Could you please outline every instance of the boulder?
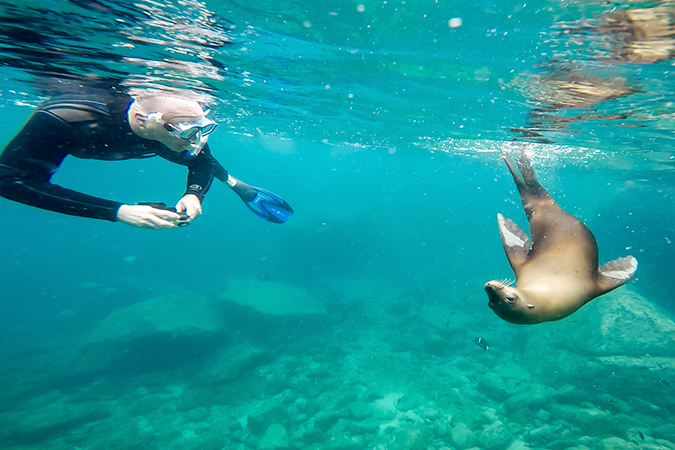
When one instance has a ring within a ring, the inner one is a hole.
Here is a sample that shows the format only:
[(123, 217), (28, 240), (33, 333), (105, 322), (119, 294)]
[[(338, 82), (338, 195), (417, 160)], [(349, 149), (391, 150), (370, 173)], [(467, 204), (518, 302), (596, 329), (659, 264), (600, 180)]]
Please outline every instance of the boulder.
[(417, 423), (406, 423), (398, 427), (394, 427), (386, 429), (379, 435), (375, 441), (375, 448), (391, 450), (427, 450), (430, 446), (433, 437), (429, 429)]
[(80, 374), (99, 372), (111, 373), (118, 372), (125, 374), (161, 370), (167, 367), (175, 367), (203, 360), (207, 355), (225, 343), (224, 323), (217, 307), (211, 300), (193, 293), (184, 293), (158, 297), (135, 304), (127, 308), (114, 312), (93, 327), (76, 346), (76, 361), (71, 364), (71, 372)]
[(257, 447), (258, 450), (274, 450), (287, 448), (289, 444), (288, 435), (287, 431), (284, 425), (277, 423), (273, 423), (267, 428), (265, 433), (258, 442)]
[(254, 341), (267, 345), (280, 339), (291, 340), (307, 338), (325, 330), (327, 322), (331, 317), (326, 310), (322, 291), (312, 291), (296, 286), (281, 282), (271, 280), (245, 279), (232, 280), (222, 295), (221, 305), (227, 312), (228, 325), (239, 330), (242, 336)]
[(513, 440), (511, 434), (505, 425), (505, 424), (500, 421), (495, 421), (495, 422), (484, 427), (482, 431), (478, 435), (478, 439), (481, 443), (483, 448), (490, 450), (495, 449), (505, 449)]
[(55, 397), (52, 401), (41, 404), (39, 408), (29, 413), (19, 410), (13, 411), (11, 421), (5, 422), (12, 425), (0, 428), (0, 439), (3, 448), (16, 448), (41, 447), (40, 444), (58, 439), (68, 433), (75, 433), (91, 424), (108, 419), (114, 413), (107, 405), (95, 403), (68, 403)]
[(287, 408), (280, 402), (276, 400), (272, 400), (267, 402), (257, 404), (255, 408), (247, 417), (246, 425), (248, 430), (255, 434), (260, 435), (267, 433), (271, 424), (278, 423), (282, 419), (288, 419), (289, 413)]
[(470, 448), (474, 446), (477, 440), (475, 433), (468, 428), (464, 423), (461, 422), (452, 428), (451, 433), (452, 440), (457, 448), (462, 449), (466, 449)]
[(491, 398), (498, 401), (503, 400), (507, 395), (506, 385), (504, 381), (500, 376), (493, 372), (488, 372), (478, 377), (477, 390)]
[[(629, 288), (623, 287), (591, 302), (569, 318), (541, 325), (528, 330), (528, 335), (523, 362), (527, 369), (545, 379), (558, 380), (564, 383), (574, 380), (583, 384), (591, 380), (600, 387), (603, 382), (614, 394), (639, 395), (648, 398), (655, 395), (666, 401), (655, 387), (667, 387), (675, 384), (675, 322), (672, 317)], [(615, 385), (615, 379), (634, 379), (636, 383), (625, 383), (619, 386)], [(617, 389), (626, 389), (622, 394)]]
[(270, 280), (241, 279), (230, 282), (222, 297), (241, 306), (250, 308), (261, 314), (274, 315), (322, 315), (327, 313), (324, 304), (317, 296), (302, 288), (288, 284)]
[(660, 309), (638, 294), (624, 287), (612, 292), (593, 301), (569, 318), (556, 322), (547, 323), (546, 326), (537, 327), (530, 336), (527, 346), (531, 352), (537, 352), (542, 344), (547, 347), (554, 345), (559, 349), (582, 355), (605, 357), (619, 355), (623, 356), (642, 357), (647, 354), (652, 358), (657, 357), (671, 358), (675, 349), (675, 323), (668, 313)]
[(508, 411), (513, 412), (522, 408), (527, 408), (532, 410), (544, 408), (553, 401), (552, 396), (554, 389), (548, 386), (536, 383), (529, 384), (526, 390), (510, 397), (506, 400), (505, 405)]
[(369, 404), (363, 401), (359, 400), (348, 405), (347, 408), (350, 413), (352, 418), (357, 421), (365, 420), (373, 415), (373, 407)]
[(196, 386), (225, 386), (239, 379), (253, 370), (264, 364), (269, 363), (274, 360), (274, 355), (267, 349), (253, 344), (243, 343), (236, 344), (232, 343), (215, 351), (205, 362), (201, 369), (192, 379), (191, 385)]
[(628, 442), (618, 437), (608, 437), (610, 438), (603, 439), (598, 443), (596, 448), (599, 450), (631, 450), (633, 449), (638, 450), (640, 447), (636, 444)]

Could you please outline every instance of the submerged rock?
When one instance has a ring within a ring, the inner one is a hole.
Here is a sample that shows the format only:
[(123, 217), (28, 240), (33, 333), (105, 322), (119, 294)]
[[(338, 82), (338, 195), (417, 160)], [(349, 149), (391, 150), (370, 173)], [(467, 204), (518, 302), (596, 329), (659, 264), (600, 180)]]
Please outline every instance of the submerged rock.
[(478, 377), (478, 381), (477, 390), (491, 398), (498, 401), (503, 400), (508, 395), (506, 389), (506, 384), (500, 376), (493, 372), (489, 372)]
[(220, 312), (211, 300), (193, 293), (185, 293), (158, 297), (135, 304), (125, 309), (113, 313), (93, 327), (77, 346), (77, 358), (71, 368), (74, 373), (114, 372), (125, 373), (135, 373), (158, 370), (168, 367), (175, 367), (200, 361), (213, 350), (225, 343), (224, 324)]
[(397, 392), (393, 392), (385, 395), (383, 398), (373, 401), (373, 413), (375, 418), (380, 419), (392, 419), (397, 416), (398, 411), (397, 406), (404, 396), (402, 393)]
[(499, 421), (495, 421), (495, 422), (485, 427), (478, 435), (478, 439), (481, 443), (483, 448), (490, 450), (497, 449), (504, 449), (511, 443), (513, 439), (509, 431), (503, 422)]
[(655, 436), (660, 438), (669, 440), (675, 442), (675, 423), (665, 423), (653, 428), (653, 432)]
[(0, 440), (3, 444), (2, 448), (34, 448), (35, 443), (59, 437), (63, 432), (73, 432), (89, 423), (100, 421), (111, 416), (112, 412), (108, 406), (92, 403), (68, 403), (64, 401), (47, 404), (34, 414), (15, 413), (11, 422), (11, 426), (0, 430)]
[(526, 390), (510, 397), (505, 403), (507, 410), (512, 412), (522, 408), (536, 409), (545, 407), (552, 402), (552, 396), (554, 389), (548, 386), (536, 383), (529, 384)]
[(638, 445), (628, 442), (618, 437), (611, 437), (602, 440), (597, 444), (596, 448), (599, 450), (636, 450), (640, 448)]
[(455, 425), (452, 429), (451, 434), (452, 439), (456, 447), (462, 450), (467, 449), (473, 447), (477, 443), (477, 439), (475, 433), (469, 429), (467, 425), (461, 422)]
[(273, 344), (281, 339), (290, 341), (305, 340), (323, 331), (331, 317), (326, 311), (322, 292), (309, 290), (285, 283), (269, 280), (264, 282), (254, 279), (238, 279), (230, 282), (220, 301), (221, 305), (227, 312), (228, 327), (235, 328), (240, 332), (242, 337), (267, 345)]
[(552, 346), (579, 354), (601, 357), (618, 355), (636, 357), (672, 357), (675, 351), (675, 323), (670, 315), (658, 308), (643, 297), (627, 288), (621, 288), (597, 299), (566, 320), (550, 323), (545, 326), (536, 328), (529, 339), (527, 346), (530, 353), (540, 351), (543, 346), (548, 347)]
[(374, 410), (372, 406), (364, 401), (358, 400), (348, 405), (347, 409), (350, 413), (352, 418), (357, 421), (365, 420), (373, 415)]
[(429, 448), (432, 438), (431, 432), (428, 428), (416, 426), (404, 426), (402, 427), (390, 428), (378, 436), (375, 442), (375, 448), (385, 450), (425, 450)]
[(302, 288), (277, 281), (263, 281), (252, 279), (243, 279), (230, 282), (222, 297), (239, 305), (249, 307), (262, 314), (281, 315), (322, 315), (327, 313), (324, 304), (317, 296)]
[[(595, 300), (572, 316), (562, 321), (550, 323), (531, 329), (526, 346), (524, 363), (529, 370), (548, 379), (557, 379), (569, 383), (571, 379), (581, 383), (589, 382), (597, 386), (607, 384), (616, 396), (641, 394), (647, 397), (656, 396), (661, 401), (667, 400), (663, 394), (669, 386), (675, 386), (675, 324), (671, 316), (628, 288), (621, 288)], [(636, 382), (616, 385), (613, 379), (630, 379)]]
[(289, 444), (288, 434), (285, 426), (278, 423), (273, 423), (266, 429), (265, 433), (258, 442), (257, 447), (258, 450), (274, 450), (287, 448)]

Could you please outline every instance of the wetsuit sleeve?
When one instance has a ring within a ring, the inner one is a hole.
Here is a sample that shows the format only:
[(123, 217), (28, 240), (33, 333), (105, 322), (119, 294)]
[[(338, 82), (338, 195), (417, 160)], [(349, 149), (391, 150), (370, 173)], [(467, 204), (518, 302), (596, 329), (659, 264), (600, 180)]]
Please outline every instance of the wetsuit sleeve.
[(201, 202), (211, 186), (214, 176), (214, 169), (217, 164), (207, 144), (200, 154), (188, 167), (187, 189), (183, 195), (192, 194), (197, 196)]
[(187, 186), (184, 195), (191, 194), (196, 195), (202, 201), (210, 188), (213, 180), (215, 167), (219, 165), (211, 153), (208, 143), (193, 161), (186, 161), (181, 154), (168, 150), (156, 153), (163, 158), (172, 162), (188, 167)]
[(76, 143), (77, 138), (71, 127), (65, 122), (46, 112), (38, 111), (32, 116), (19, 133), (6, 147), (0, 157), (0, 195), (11, 200), (48, 210), (71, 215), (115, 221), (118, 209), (123, 204), (84, 194), (52, 184), (50, 180), (68, 154), (68, 148)]

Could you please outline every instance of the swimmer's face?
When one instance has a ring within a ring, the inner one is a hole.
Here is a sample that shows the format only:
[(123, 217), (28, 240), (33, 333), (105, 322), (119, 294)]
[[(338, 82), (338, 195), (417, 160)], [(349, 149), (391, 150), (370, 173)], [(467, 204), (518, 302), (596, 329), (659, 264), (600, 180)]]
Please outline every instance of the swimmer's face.
[(216, 124), (208, 118), (198, 102), (174, 97), (149, 97), (135, 100), (129, 110), (129, 122), (134, 132), (142, 137), (158, 141), (170, 149), (178, 153), (186, 152), (188, 159), (196, 157), (207, 143), (208, 136), (215, 128)]

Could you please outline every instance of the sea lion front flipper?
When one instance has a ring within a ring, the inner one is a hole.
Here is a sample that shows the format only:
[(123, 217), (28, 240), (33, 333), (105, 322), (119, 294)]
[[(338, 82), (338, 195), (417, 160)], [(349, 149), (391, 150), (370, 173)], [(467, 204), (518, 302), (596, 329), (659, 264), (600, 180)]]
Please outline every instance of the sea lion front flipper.
[(530, 240), (522, 229), (517, 224), (498, 213), (498, 222), (500, 234), (505, 251), (511, 267), (515, 270), (519, 267), (526, 261), (528, 253), (530, 249)]
[(622, 285), (632, 278), (638, 266), (637, 260), (631, 256), (627, 256), (603, 264), (598, 270), (598, 287), (602, 293), (608, 292)]

